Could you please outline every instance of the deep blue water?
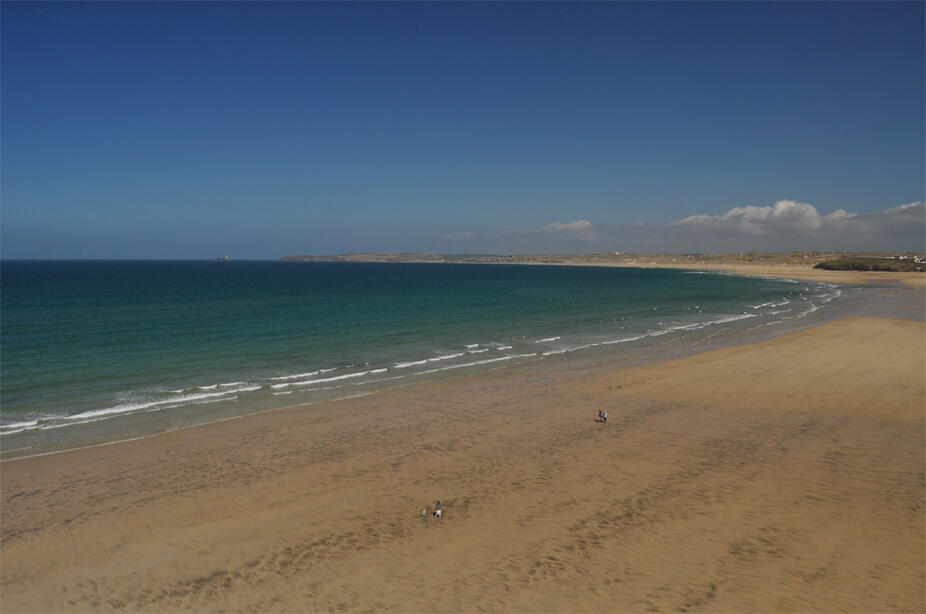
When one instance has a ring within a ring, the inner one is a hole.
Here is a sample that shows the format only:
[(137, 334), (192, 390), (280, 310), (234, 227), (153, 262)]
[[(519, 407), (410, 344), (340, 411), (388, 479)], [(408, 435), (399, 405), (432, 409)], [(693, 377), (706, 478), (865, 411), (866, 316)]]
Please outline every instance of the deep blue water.
[(668, 270), (586, 267), (438, 264), (135, 261), (4, 261), (1, 268), (0, 443), (7, 450), (55, 440), (58, 446), (103, 430), (116, 437), (126, 420), (144, 415), (150, 429), (161, 430), (232, 414), (369, 391), (399, 382), (596, 350), (619, 352), (656, 340), (707, 335), (729, 327), (771, 325), (810, 313), (840, 293), (831, 285)]

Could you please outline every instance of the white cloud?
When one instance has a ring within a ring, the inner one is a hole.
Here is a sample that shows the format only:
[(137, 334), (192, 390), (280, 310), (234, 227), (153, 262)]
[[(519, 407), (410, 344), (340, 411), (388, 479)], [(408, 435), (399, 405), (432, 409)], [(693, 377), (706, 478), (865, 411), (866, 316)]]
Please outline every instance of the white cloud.
[(791, 200), (781, 200), (770, 206), (752, 206), (734, 207), (725, 213), (717, 215), (701, 214), (670, 222), (670, 226), (685, 226), (703, 230), (759, 236), (789, 233), (809, 235), (845, 230), (847, 224), (857, 215), (841, 209), (827, 215), (820, 215), (816, 208), (812, 205)]
[(542, 227), (522, 229), (508, 230), (484, 233), (483, 237), (506, 237), (519, 236), (542, 235), (550, 237), (561, 236), (560, 237), (586, 235), (593, 231), (593, 225), (588, 220), (578, 220), (567, 223), (555, 222)]
[(457, 239), (452, 248), (491, 253), (577, 253), (620, 251), (629, 252), (716, 252), (812, 250), (861, 250), (921, 251), (926, 243), (926, 206), (919, 201), (869, 213), (855, 213), (840, 209), (822, 215), (813, 205), (792, 200), (781, 200), (772, 205), (734, 207), (723, 213), (694, 215), (662, 225), (632, 224), (594, 224), (586, 220), (553, 223), (540, 227), (481, 233), (450, 233), (444, 239)]
[(926, 203), (918, 201), (876, 212), (857, 216), (857, 220), (861, 225), (864, 232), (875, 234), (908, 235), (919, 235), (922, 239), (924, 235), (924, 224), (926, 224)]
[(577, 220), (564, 224), (559, 222), (555, 222), (537, 230), (542, 232), (547, 231), (558, 232), (562, 231), (583, 232), (587, 232), (592, 230), (592, 225), (589, 221), (583, 220)]

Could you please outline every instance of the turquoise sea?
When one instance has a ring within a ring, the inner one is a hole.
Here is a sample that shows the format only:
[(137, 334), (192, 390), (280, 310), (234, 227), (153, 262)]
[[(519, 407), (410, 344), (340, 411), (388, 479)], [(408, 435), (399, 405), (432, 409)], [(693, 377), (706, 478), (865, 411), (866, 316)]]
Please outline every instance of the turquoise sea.
[(609, 362), (656, 345), (682, 345), (707, 338), (787, 325), (839, 300), (843, 290), (834, 285), (676, 270), (581, 267), (442, 264), (139, 261), (4, 261), (1, 268), (0, 446), (4, 455), (37, 453), (148, 434), (272, 408), (372, 393), (383, 387), (573, 356), (594, 356)]

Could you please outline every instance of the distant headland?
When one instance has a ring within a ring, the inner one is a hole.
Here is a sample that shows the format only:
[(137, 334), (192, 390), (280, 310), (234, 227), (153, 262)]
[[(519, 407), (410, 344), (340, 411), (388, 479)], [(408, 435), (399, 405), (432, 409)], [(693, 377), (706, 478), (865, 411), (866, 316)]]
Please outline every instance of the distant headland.
[(532, 255), (456, 254), (438, 254), (415, 252), (369, 252), (334, 255), (291, 255), (283, 257), (283, 261), (300, 262), (424, 262), (526, 264), (557, 264), (630, 266), (651, 265), (688, 267), (694, 265), (742, 264), (757, 265), (796, 265), (804, 267), (819, 267), (834, 270), (923, 271), (926, 266), (926, 254), (911, 252), (840, 252), (794, 251), (776, 253), (754, 252), (740, 253), (636, 253), (618, 252), (583, 254)]
[(290, 255), (281, 259), (290, 262), (373, 262), (506, 264), (680, 268), (715, 270), (744, 274), (848, 283), (867, 283), (871, 281), (894, 281), (908, 285), (926, 287), (926, 254), (913, 252), (828, 252), (816, 251), (754, 252), (741, 253), (633, 253), (621, 252), (549, 255), (437, 254), (413, 252), (390, 253), (372, 252), (331, 255)]

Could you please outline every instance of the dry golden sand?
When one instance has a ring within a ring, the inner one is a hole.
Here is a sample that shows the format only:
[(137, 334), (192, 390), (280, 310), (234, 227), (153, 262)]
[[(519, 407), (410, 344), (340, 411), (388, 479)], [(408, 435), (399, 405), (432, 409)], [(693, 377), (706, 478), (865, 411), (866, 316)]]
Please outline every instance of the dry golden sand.
[[(753, 345), (726, 348), (649, 366), (600, 372), (494, 373), (306, 408), (274, 412), (119, 444), (2, 463), (2, 611), (380, 611), (424, 612), (811, 611), (836, 612), (924, 611), (924, 324), (910, 321), (853, 317)], [(421, 519), (417, 512), (441, 498), (446, 517)], [(594, 421), (599, 406), (611, 412), (608, 425)]]
[(724, 263), (702, 263), (681, 261), (677, 263), (640, 262), (622, 263), (616, 266), (630, 266), (650, 268), (679, 268), (723, 271), (746, 275), (753, 275), (848, 284), (895, 283), (921, 288), (926, 287), (926, 273), (918, 272), (858, 271), (835, 271), (816, 269), (809, 265), (804, 266), (789, 264), (774, 265), (770, 264)]

